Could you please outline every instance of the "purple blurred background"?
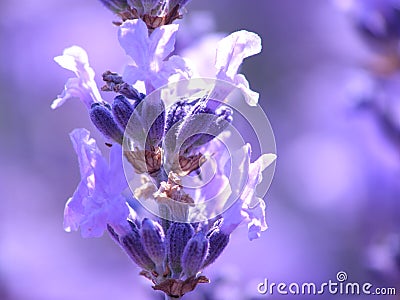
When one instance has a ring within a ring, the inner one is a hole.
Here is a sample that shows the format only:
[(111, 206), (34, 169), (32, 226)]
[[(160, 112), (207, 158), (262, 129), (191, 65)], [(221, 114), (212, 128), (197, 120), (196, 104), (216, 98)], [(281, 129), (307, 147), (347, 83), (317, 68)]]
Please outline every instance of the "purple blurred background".
[[(266, 198), (269, 228), (257, 241), (249, 242), (245, 227), (236, 231), (224, 255), (204, 273), (214, 282), (187, 295), (185, 299), (279, 299), (284, 298), (307, 299), (312, 296), (257, 296), (257, 284), (267, 278), (272, 282), (325, 282), (336, 277), (337, 272), (346, 270), (350, 281), (370, 282), (377, 287), (397, 287), (400, 295), (400, 196), (400, 149), (384, 132), (373, 114), (355, 109), (348, 92), (349, 78), (358, 65), (371, 59), (372, 54), (355, 29), (350, 19), (330, 1), (310, 0), (251, 1), (212, 0), (193, 0), (189, 6), (185, 25), (193, 29), (181, 31), (178, 41), (180, 47), (186, 47), (205, 31), (228, 33), (241, 29), (257, 32), (263, 39), (263, 53), (245, 61), (242, 72), (246, 75), (253, 89), (261, 93), (260, 103), (267, 113), (275, 132), (278, 155), (276, 175)], [(66, 200), (73, 192), (79, 180), (77, 160), (67, 134), (77, 127), (87, 127), (98, 140), (102, 139), (91, 124), (86, 111), (79, 101), (71, 101), (55, 112), (50, 109), (51, 102), (61, 91), (70, 73), (60, 68), (53, 60), (64, 48), (76, 44), (86, 49), (100, 85), (100, 74), (106, 70), (121, 72), (127, 59), (116, 38), (117, 28), (110, 23), (116, 18), (96, 0), (16, 1), (5, 0), (0, 3), (1, 89), (0, 132), (1, 136), (0, 175), (0, 300), (162, 299), (161, 295), (152, 291), (149, 282), (138, 275), (139, 270), (107, 236), (100, 239), (82, 239), (79, 233), (66, 234), (62, 229), (63, 210)], [(324, 295), (322, 299), (365, 299), (365, 296)], [(379, 299), (400, 299), (398, 295), (382, 297)]]

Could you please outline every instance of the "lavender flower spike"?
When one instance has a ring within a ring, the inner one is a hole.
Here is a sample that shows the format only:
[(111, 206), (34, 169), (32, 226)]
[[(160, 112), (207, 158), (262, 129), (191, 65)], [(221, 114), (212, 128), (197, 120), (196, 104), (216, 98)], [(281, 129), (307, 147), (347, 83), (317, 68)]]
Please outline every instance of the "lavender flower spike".
[(110, 224), (115, 231), (122, 234), (131, 229), (126, 220), (129, 214), (129, 209), (121, 192), (127, 188), (127, 183), (123, 172), (122, 161), (122, 150), (120, 146), (116, 144), (113, 145), (110, 155), (110, 165), (108, 165), (96, 144), (95, 140), (90, 137), (90, 133), (85, 129), (75, 129), (70, 135), (73, 145), (78, 156), (81, 178), (82, 178), (74, 194), (67, 202), (64, 213), (64, 229), (67, 231), (77, 231), (80, 226), (82, 237), (100, 237), (107, 228), (107, 224)]
[[(249, 164), (249, 159), (247, 161), (249, 172), (248, 178), (245, 178), (247, 181), (241, 194), (238, 200), (224, 213), (223, 217), (224, 219), (220, 228), (223, 233), (229, 234), (239, 226), (245, 220), (248, 224), (249, 229), (248, 236), (250, 240), (256, 239), (260, 236), (260, 232), (267, 230), (267, 225), (265, 219), (265, 204), (263, 199), (259, 198), (254, 194), (257, 186), (262, 180), (262, 171), (272, 164), (276, 158), (276, 154), (263, 154), (254, 162)], [(242, 148), (244, 155), (250, 156), (251, 149), (249, 143)]]
[[(215, 66), (217, 70), (217, 79), (227, 81), (233, 84), (243, 92), (246, 102), (252, 106), (256, 106), (259, 98), (259, 93), (250, 90), (248, 81), (243, 74), (237, 74), (239, 68), (245, 58), (255, 55), (261, 52), (262, 47), (261, 42), (261, 38), (256, 34), (245, 30), (241, 30), (233, 33), (218, 42), (216, 56)], [(222, 94), (219, 99), (222, 99), (231, 92), (222, 90), (217, 92)], [(221, 89), (227, 89), (225, 87)]]
[(87, 54), (85, 50), (78, 46), (73, 46), (63, 50), (63, 55), (55, 57), (54, 59), (61, 67), (74, 72), (77, 77), (68, 79), (63, 92), (53, 102), (51, 106), (52, 110), (60, 106), (69, 99), (74, 98), (80, 98), (89, 110), (92, 104), (98, 102), (103, 102), (94, 79), (95, 74), (93, 70), (89, 65)]

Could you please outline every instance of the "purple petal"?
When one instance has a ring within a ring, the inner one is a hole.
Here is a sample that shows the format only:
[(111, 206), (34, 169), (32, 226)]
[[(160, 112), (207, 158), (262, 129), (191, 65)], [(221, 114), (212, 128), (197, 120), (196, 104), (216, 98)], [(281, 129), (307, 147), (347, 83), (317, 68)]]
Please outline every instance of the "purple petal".
[[(260, 53), (262, 48), (261, 43), (261, 38), (257, 34), (243, 30), (235, 32), (223, 39), (218, 43), (216, 57), (216, 61), (215, 65), (217, 69), (220, 73), (233, 80), (233, 79), (237, 72), (244, 59), (244, 58)], [(219, 78), (217, 75), (217, 78), (222, 79), (226, 78)]]
[(96, 141), (92, 138), (90, 138), (90, 132), (85, 129), (81, 128), (79, 129), (74, 129), (70, 134), (70, 138), (72, 142), (73, 146), (78, 157), (79, 164), (81, 177), (88, 176), (89, 171), (94, 169), (97, 162), (102, 159), (101, 152), (97, 146)]
[(123, 163), (122, 148), (119, 144), (113, 144), (110, 154), (110, 173), (113, 177), (113, 180), (109, 183), (111, 187), (111, 191), (116, 193), (118, 194), (122, 191), (126, 189), (128, 186), (123, 167)]
[(144, 81), (146, 78), (146, 72), (144, 72), (136, 66), (131, 65), (127, 65), (124, 70), (123, 75), (123, 77), (124, 81), (130, 84), (134, 84), (138, 81)]
[(63, 55), (55, 57), (54, 60), (62, 67), (75, 73), (76, 78), (70, 78), (66, 84), (63, 93), (54, 100), (51, 106), (52, 110), (62, 105), (68, 99), (77, 97), (83, 101), (88, 108), (95, 102), (101, 102), (101, 97), (94, 79), (95, 74), (93, 70), (89, 65), (88, 58), (86, 51), (80, 47), (77, 46), (73, 46), (64, 50)]
[(256, 201), (257, 203), (252, 207), (247, 209), (248, 216), (250, 220), (249, 224), (248, 225), (248, 236), (250, 240), (252, 240), (260, 237), (261, 232), (266, 230), (268, 227), (266, 221), (265, 212), (266, 206), (264, 200), (260, 198), (254, 197), (253, 202)]
[(124, 73), (124, 80), (130, 84), (134, 84), (138, 81), (145, 81), (146, 91), (148, 93), (168, 83), (170, 77), (172, 76), (176, 79), (189, 78), (191, 72), (182, 58), (174, 56), (170, 57), (168, 61), (165, 61), (170, 54), (174, 51), (175, 39), (176, 33), (179, 25), (175, 24), (166, 25), (156, 28), (149, 38), (147, 26), (142, 20), (130, 20), (125, 22), (120, 26), (119, 33), (119, 40), (121, 45), (127, 53), (134, 61), (133, 65), (126, 67)]
[(256, 106), (258, 102), (259, 98), (259, 93), (253, 91), (249, 88), (249, 84), (245, 76), (241, 74), (237, 74), (234, 79), (234, 83), (242, 92), (246, 102), (251, 106)]
[(77, 230), (80, 226), (82, 237), (98, 237), (102, 235), (108, 224), (117, 228), (122, 228), (127, 225), (126, 220), (129, 210), (124, 197), (120, 194), (127, 188), (127, 183), (124, 175), (122, 163), (122, 148), (118, 145), (113, 145), (110, 154), (110, 165), (107, 164), (96, 144), (95, 140), (90, 137), (90, 133), (85, 129), (75, 129), (71, 134), (71, 139), (78, 157), (81, 173), (81, 181), (72, 198), (67, 202), (64, 214), (64, 227), (66, 231)]
[[(258, 103), (259, 94), (251, 90), (250, 90), (248, 81), (246, 79), (242, 74), (237, 74), (239, 68), (245, 58), (259, 53), (262, 48), (261, 43), (261, 39), (257, 34), (243, 30), (234, 33), (223, 39), (218, 44), (217, 49), (215, 66), (217, 70), (217, 79), (230, 82), (242, 91), (246, 101), (249, 105), (254, 106)], [(229, 86), (221, 84), (217, 84), (213, 92), (213, 94), (223, 99), (234, 89)]]
[(154, 58), (154, 61), (158, 61), (160, 62), (166, 59), (174, 50), (175, 41), (176, 33), (179, 27), (179, 24), (169, 24), (171, 25), (166, 25), (156, 28), (153, 32), (150, 37), (149, 51)]
[(149, 68), (150, 62), (149, 44), (148, 31), (146, 24), (142, 20), (139, 19), (135, 20), (130, 20), (126, 21), (119, 27), (118, 36), (119, 41), (121, 45), (124, 49), (127, 55), (129, 55), (133, 60), (136, 66), (140, 69), (145, 69)]
[(265, 204), (263, 200), (255, 196), (256, 187), (262, 180), (262, 171), (272, 163), (276, 158), (276, 154), (262, 154), (255, 162), (250, 164), (248, 168), (248, 176), (246, 184), (239, 198), (223, 215), (224, 220), (221, 226), (221, 229), (224, 233), (229, 234), (239, 226), (244, 221), (248, 222), (249, 231), (248, 235), (250, 240), (260, 237), (260, 232), (267, 229), (267, 225), (265, 219)]
[(84, 208), (81, 201), (85, 198), (88, 193), (86, 185), (84, 181), (81, 181), (74, 193), (73, 197), (69, 198), (66, 204), (64, 212), (64, 230), (68, 232), (77, 231), (84, 215)]

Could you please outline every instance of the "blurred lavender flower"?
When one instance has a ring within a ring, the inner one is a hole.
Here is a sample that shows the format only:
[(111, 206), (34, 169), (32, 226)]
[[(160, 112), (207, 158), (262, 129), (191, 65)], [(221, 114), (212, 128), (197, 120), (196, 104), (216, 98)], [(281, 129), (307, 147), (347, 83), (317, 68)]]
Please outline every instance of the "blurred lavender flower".
[[(399, 48), (400, 38), (400, 0), (373, 0), (363, 1), (359, 0), (345, 1), (336, 2), (348, 13), (361, 36), (373, 54), (372, 58), (361, 66), (357, 66), (348, 84), (349, 97), (356, 103), (357, 108), (362, 108), (368, 111), (380, 128), (384, 138), (376, 144), (383, 149), (388, 140), (388, 145), (392, 144), (395, 152), (399, 153), (398, 148), (400, 144), (400, 56)], [(368, 269), (376, 271), (384, 275), (390, 274), (398, 283), (398, 253), (399, 246), (398, 235), (393, 233), (398, 231), (398, 225), (387, 227), (386, 232), (371, 230), (366, 248), (366, 264)], [(381, 197), (381, 203), (386, 203), (398, 198), (397, 183), (389, 191), (385, 191), (385, 197)], [(398, 155), (395, 163), (391, 162), (390, 165), (398, 171), (396, 167), (398, 160)], [(384, 205), (380, 204), (379, 209), (386, 213)], [(392, 181), (398, 181), (396, 176)]]
[(400, 30), (400, 1), (396, 0), (336, 0), (339, 6), (345, 11), (350, 14), (357, 28), (364, 38), (376, 50), (388, 52), (397, 52)]
[[(227, 104), (227, 98), (236, 88), (242, 92), (247, 103), (253, 106), (257, 104), (258, 94), (250, 90), (246, 78), (237, 72), (244, 59), (261, 51), (261, 40), (257, 34), (241, 30), (221, 40), (216, 50), (216, 82), (212, 88), (199, 97), (192, 99), (178, 98), (171, 106), (158, 89), (169, 83), (192, 78), (192, 73), (184, 58), (173, 55), (177, 25), (171, 24), (188, 1), (124, 1), (114, 0), (101, 2), (124, 19), (118, 30), (119, 42), (133, 61), (132, 65), (126, 66), (123, 77), (109, 70), (102, 74), (105, 85), (102, 90), (118, 93), (111, 105), (102, 100), (94, 79), (94, 72), (89, 66), (87, 56), (84, 50), (76, 46), (66, 49), (64, 55), (56, 58), (56, 62), (75, 73), (77, 77), (68, 81), (64, 93), (52, 103), (54, 109), (73, 97), (79, 97), (88, 108), (91, 121), (110, 142), (111, 151), (109, 166), (86, 129), (77, 129), (70, 134), (79, 160), (82, 180), (72, 198), (67, 201), (65, 212), (65, 229), (69, 231), (81, 229), (82, 237), (99, 237), (107, 229), (113, 239), (142, 270), (141, 274), (153, 282), (153, 289), (163, 291), (168, 297), (179, 298), (191, 291), (200, 283), (210, 282), (201, 272), (219, 257), (229, 242), (231, 233), (243, 222), (248, 223), (250, 240), (257, 238), (266, 228), (264, 201), (256, 196), (255, 189), (262, 179), (262, 171), (276, 159), (275, 154), (263, 154), (254, 163), (250, 162), (251, 148), (248, 143), (235, 152), (232, 157), (216, 138), (222, 135), (233, 121), (233, 111)], [(134, 180), (141, 174), (141, 186), (133, 190), (136, 197), (145, 201), (152, 201), (158, 209), (158, 218), (140, 218), (122, 194), (128, 185), (124, 173), (123, 160), (135, 171)], [(208, 184), (205, 178), (198, 176), (194, 179), (199, 185), (192, 193), (186, 183), (194, 174), (209, 173), (214, 170), (206, 159), (214, 155), (218, 158), (215, 178)], [(215, 191), (222, 193), (213, 204), (203, 203)], [(238, 173), (231, 178), (227, 171), (230, 165)], [(225, 212), (220, 214), (222, 207)]]
[(400, 82), (400, 55), (399, 51), (400, 33), (400, 2), (396, 0), (377, 0), (359, 1), (361, 0), (343, 1), (337, 0), (337, 2), (344, 11), (348, 13), (364, 39), (367, 42), (374, 54), (371, 60), (356, 71), (349, 82), (349, 94), (356, 102), (361, 107), (368, 108), (376, 116), (384, 131), (388, 136), (392, 140), (397, 144), (399, 141), (400, 131), (399, 133), (400, 102), (398, 101), (399, 89), (397, 88)]

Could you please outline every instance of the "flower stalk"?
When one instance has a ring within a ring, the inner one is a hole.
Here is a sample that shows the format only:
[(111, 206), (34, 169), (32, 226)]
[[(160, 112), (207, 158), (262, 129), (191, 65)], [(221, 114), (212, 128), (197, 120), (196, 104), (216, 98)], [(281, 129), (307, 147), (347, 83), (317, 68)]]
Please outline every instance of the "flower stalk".
[[(262, 180), (262, 173), (277, 157), (273, 154), (263, 154), (254, 162), (250, 162), (251, 144), (238, 145), (232, 152), (223, 145), (224, 135), (228, 137), (236, 112), (228, 96), (238, 89), (247, 105), (256, 106), (259, 94), (251, 90), (244, 74), (237, 74), (243, 59), (261, 52), (261, 40), (257, 34), (241, 30), (222, 39), (217, 48), (215, 81), (211, 89), (204, 88), (195, 96), (171, 96), (178, 82), (191, 82), (193, 74), (186, 59), (174, 54), (176, 36), (179, 26), (171, 22), (181, 17), (188, 0), (161, 1), (143, 0), (102, 0), (101, 2), (120, 17), (118, 39), (132, 63), (126, 66), (123, 75), (108, 71), (104, 72), (102, 92), (115, 93), (112, 103), (104, 102), (94, 79), (95, 74), (89, 64), (86, 52), (77, 46), (66, 49), (63, 55), (55, 59), (61, 66), (74, 72), (77, 77), (69, 79), (62, 94), (53, 103), (51, 108), (57, 108), (71, 98), (80, 98), (87, 108), (90, 120), (105, 138), (111, 148), (109, 161), (106, 160), (87, 129), (76, 129), (70, 134), (79, 162), (81, 180), (74, 194), (67, 202), (64, 215), (64, 226), (67, 231), (81, 231), (82, 237), (99, 237), (106, 231), (141, 270), (140, 274), (150, 280), (154, 290), (164, 291), (166, 299), (180, 299), (187, 293), (194, 290), (198, 284), (209, 283), (209, 279), (202, 274), (205, 268), (214, 263), (228, 245), (231, 233), (242, 223), (248, 223), (250, 240), (258, 237), (266, 229), (264, 200), (256, 195), (255, 190)], [(138, 205), (131, 205), (136, 201), (152, 206), (155, 216), (144, 217)], [(184, 88), (181, 95), (187, 95), (191, 89)], [(127, 170), (132, 170), (132, 178), (128, 178)], [(229, 168), (234, 169), (234, 176), (228, 172)]]

